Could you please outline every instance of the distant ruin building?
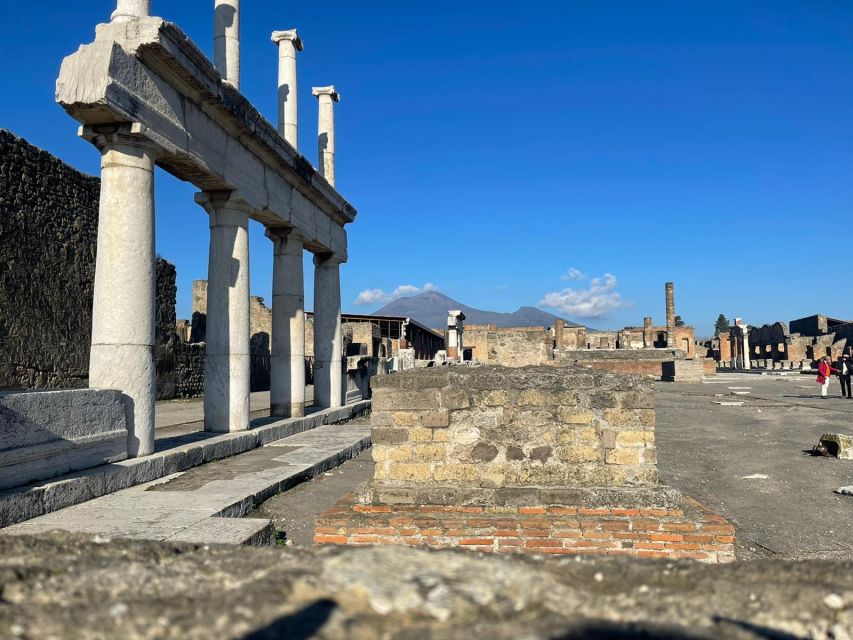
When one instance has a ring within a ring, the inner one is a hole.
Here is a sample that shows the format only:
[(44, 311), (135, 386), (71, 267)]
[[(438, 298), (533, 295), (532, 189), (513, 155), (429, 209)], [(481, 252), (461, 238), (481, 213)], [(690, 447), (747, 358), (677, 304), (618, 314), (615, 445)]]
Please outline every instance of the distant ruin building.
[[(782, 321), (760, 326), (746, 325), (739, 319), (728, 333), (721, 334), (703, 344), (703, 349), (722, 366), (733, 368), (799, 369), (810, 368), (813, 362), (825, 356), (835, 359), (844, 353), (853, 350), (853, 321), (840, 320), (817, 314), (786, 323)], [(745, 350), (749, 355), (745, 364), (743, 355)], [(746, 333), (742, 330), (746, 326)]]

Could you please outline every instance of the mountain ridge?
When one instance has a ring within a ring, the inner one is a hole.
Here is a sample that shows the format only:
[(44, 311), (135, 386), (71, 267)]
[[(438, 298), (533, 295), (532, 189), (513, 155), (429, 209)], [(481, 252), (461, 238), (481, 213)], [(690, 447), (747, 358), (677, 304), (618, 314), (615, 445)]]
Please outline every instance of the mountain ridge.
[[(438, 292), (426, 292), (414, 296), (399, 298), (387, 304), (371, 315), (380, 315), (409, 317), (432, 329), (443, 329), (446, 324), (449, 310), (461, 310), (466, 316), (466, 324), (480, 325), (493, 324), (500, 328), (528, 326), (537, 326), (552, 327), (559, 317), (532, 306), (524, 306), (511, 313), (482, 310), (464, 304)], [(568, 327), (584, 326), (563, 319)]]

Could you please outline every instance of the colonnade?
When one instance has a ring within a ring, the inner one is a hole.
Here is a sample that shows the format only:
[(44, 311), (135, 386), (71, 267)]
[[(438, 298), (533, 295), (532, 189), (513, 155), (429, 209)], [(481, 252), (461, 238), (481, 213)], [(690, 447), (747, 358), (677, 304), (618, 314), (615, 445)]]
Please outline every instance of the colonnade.
[[(96, 145), (102, 155), (102, 177), (90, 360), (90, 387), (118, 389), (130, 398), (128, 413), (128, 455), (143, 456), (154, 452), (155, 348), (155, 303), (154, 168), (161, 150), (146, 134), (144, 125), (128, 123), (83, 128), (82, 135)], [(241, 431), (249, 428), (250, 366), (249, 221), (254, 213), (238, 191), (204, 191), (194, 199), (209, 215), (210, 230), (204, 404), (205, 430), (215, 432)], [(305, 393), (304, 239), (292, 228), (281, 227), (266, 230), (273, 247), (273, 315), (271, 345), (271, 415), (294, 418), (304, 415)], [(343, 404), (340, 302), (340, 256), (315, 250), (314, 295), (315, 407), (337, 408)], [(296, 53), (304, 48), (295, 30), (274, 32), (272, 38), (279, 48), (279, 134), (295, 149), (298, 143)], [(215, 0), (215, 66), (224, 81), (239, 89), (239, 0)], [(313, 89), (319, 100), (319, 172), (334, 186), (334, 105), (340, 98), (333, 86)], [(128, 22), (150, 16), (150, 0), (119, 0), (111, 21)]]

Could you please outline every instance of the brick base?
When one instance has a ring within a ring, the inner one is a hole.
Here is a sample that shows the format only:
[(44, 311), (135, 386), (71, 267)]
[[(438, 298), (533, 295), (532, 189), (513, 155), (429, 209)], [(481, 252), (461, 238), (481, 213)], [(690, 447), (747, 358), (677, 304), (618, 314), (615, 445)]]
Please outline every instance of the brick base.
[(734, 562), (735, 528), (723, 518), (692, 499), (684, 498), (680, 509), (642, 509), (567, 507), (480, 507), (389, 505), (360, 505), (349, 495), (316, 521), (314, 541), (319, 544), (358, 545), (391, 544), (445, 548), (455, 547), (490, 552), (552, 554), (592, 554), (623, 555), (644, 558), (688, 558), (710, 563)]

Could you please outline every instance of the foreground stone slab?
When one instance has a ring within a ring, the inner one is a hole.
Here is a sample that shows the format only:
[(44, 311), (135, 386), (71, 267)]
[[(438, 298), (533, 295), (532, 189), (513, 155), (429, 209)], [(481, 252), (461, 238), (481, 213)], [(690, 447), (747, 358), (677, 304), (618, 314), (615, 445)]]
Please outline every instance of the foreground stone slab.
[(111, 462), (117, 462), (127, 458), (128, 439), (124, 399), (118, 391), (85, 390), (0, 394), (0, 490), (10, 488)]
[(654, 380), (646, 376), (613, 374), (573, 367), (495, 367), (416, 370), (375, 380), (372, 421), (374, 479), (317, 520), (314, 541), (323, 544), (397, 544), (471, 548), (482, 551), (537, 553), (605, 553), (640, 556), (688, 557), (708, 562), (727, 562), (734, 559), (734, 528), (724, 519), (658, 482), (655, 442)]
[(44, 534), (54, 530), (112, 537), (163, 541), (172, 540), (202, 544), (271, 544), (276, 533), (269, 520), (257, 519), (239, 520), (264, 501), (357, 455), (370, 444), (369, 427), (365, 424), (324, 425), (286, 438), (262, 448), (70, 507), (0, 530), (1, 535)]
[(842, 434), (825, 434), (821, 437), (820, 441), (831, 453), (840, 459), (853, 460), (853, 436)]
[(40, 640), (48, 638), (197, 639), (220, 638), (322, 638), (329, 640), (432, 638), (548, 639), (561, 638), (647, 637), (691, 639), (842, 638), (853, 622), (853, 562), (759, 562), (722, 566), (609, 558), (541, 559), (400, 548), (240, 549), (124, 541), (96, 542), (90, 537), (53, 535), (41, 537), (0, 538), (0, 579), (4, 603), (0, 610), (0, 634)]
[(202, 433), (191, 433), (177, 438), (165, 449), (143, 458), (138, 458), (102, 465), (17, 489), (0, 492), (0, 527), (5, 527), (128, 488), (149, 482), (211, 462), (240, 454), (324, 425), (344, 422), (369, 410), (371, 401), (363, 401), (336, 409), (318, 411), (305, 417), (284, 419), (265, 418), (255, 421), (249, 431), (217, 435)]

